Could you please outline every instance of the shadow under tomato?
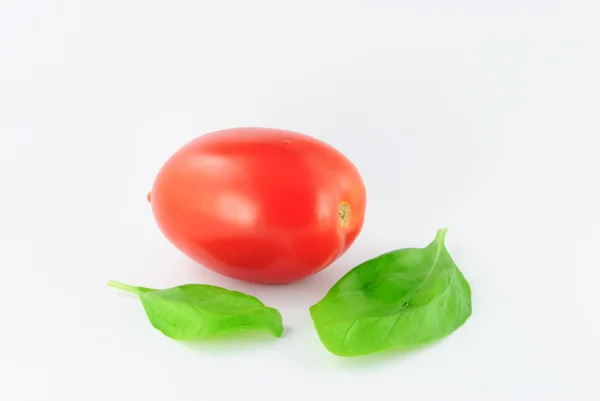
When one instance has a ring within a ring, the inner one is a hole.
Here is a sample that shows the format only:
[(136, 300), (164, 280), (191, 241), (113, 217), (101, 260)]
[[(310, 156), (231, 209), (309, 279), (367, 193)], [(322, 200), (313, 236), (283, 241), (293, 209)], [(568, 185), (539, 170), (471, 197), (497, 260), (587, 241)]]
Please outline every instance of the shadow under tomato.
[(217, 238), (203, 241), (203, 248), (211, 250), (210, 255), (202, 254), (195, 254), (191, 250), (187, 253), (196, 261), (203, 261), (212, 267), (215, 272), (249, 282), (279, 284), (293, 283), (301, 280), (311, 274), (315, 274), (332, 261), (339, 252), (338, 238), (326, 233), (322, 234), (312, 232), (300, 233), (295, 240), (274, 239), (259, 232), (253, 238), (247, 235)]
[(334, 285), (348, 272), (361, 263), (375, 256), (377, 256), (365, 246), (355, 245), (348, 253), (337, 260), (328, 267), (315, 274), (292, 284), (303, 294), (310, 294), (310, 306), (321, 300)]
[[(308, 317), (309, 307), (321, 300), (335, 283), (345, 274), (355, 266), (374, 256), (372, 251), (368, 251), (367, 247), (356, 246), (348, 254), (343, 256), (328, 267), (315, 274), (303, 279), (286, 284), (262, 284), (244, 281), (227, 277), (207, 268), (188, 258), (183, 262), (185, 271), (185, 281), (190, 282), (215, 285), (232, 290), (240, 291), (257, 297), (268, 306), (279, 308), (304, 309)], [(283, 317), (284, 323), (286, 319), (285, 313)]]

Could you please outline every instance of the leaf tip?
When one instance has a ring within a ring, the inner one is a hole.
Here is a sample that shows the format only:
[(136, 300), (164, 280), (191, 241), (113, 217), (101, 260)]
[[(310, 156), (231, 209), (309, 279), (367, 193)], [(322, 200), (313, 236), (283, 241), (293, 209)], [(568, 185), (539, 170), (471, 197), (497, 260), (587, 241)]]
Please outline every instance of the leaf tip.
[(435, 241), (443, 244), (445, 240), (446, 235), (448, 230), (448, 228), (442, 228), (437, 231)]
[(272, 333), (275, 337), (279, 338), (282, 337), (284, 330), (284, 326), (282, 325), (280, 325), (273, 328)]
[(281, 313), (277, 309), (273, 308), (268, 308), (270, 312), (271, 316), (269, 327), (269, 330), (272, 335), (279, 338), (283, 335), (284, 331), (283, 319)]

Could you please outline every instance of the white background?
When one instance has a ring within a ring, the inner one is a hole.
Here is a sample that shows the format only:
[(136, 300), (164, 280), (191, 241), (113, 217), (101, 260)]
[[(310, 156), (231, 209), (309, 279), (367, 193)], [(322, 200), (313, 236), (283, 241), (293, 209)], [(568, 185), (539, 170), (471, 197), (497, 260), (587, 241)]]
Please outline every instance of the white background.
[[(170, 401), (407, 399), (430, 400), (598, 400), (599, 321), (600, 165), (600, 9), (596, 1), (438, 1), (324, 0), (280, 1), (1, 0), (0, 9), (0, 400)], [(257, 286), (226, 279), (195, 265), (170, 245), (157, 229), (145, 197), (160, 166), (179, 146), (200, 134), (223, 128), (249, 125), (288, 128), (321, 138), (341, 150), (357, 165), (367, 185), (369, 203), (365, 227), (354, 247), (324, 273), (290, 286)], [(466, 325), (445, 340), (419, 352), (345, 359), (328, 354), (316, 335), (307, 311), (340, 276), (359, 262), (394, 248), (426, 245), (441, 226), (450, 226), (447, 246), (473, 288), (474, 313)], [(192, 282), (216, 284), (250, 293), (283, 312), (286, 336), (243, 341), (213, 341), (192, 347), (170, 340), (152, 328), (136, 298), (105, 287), (108, 279), (158, 288)]]

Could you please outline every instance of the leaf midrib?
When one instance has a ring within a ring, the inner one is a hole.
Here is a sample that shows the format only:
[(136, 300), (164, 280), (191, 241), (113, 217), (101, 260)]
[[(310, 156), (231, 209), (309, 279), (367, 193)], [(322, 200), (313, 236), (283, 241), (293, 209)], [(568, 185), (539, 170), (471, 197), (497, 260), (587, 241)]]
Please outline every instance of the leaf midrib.
[(438, 263), (441, 253), (443, 247), (443, 243), (438, 243), (438, 247), (434, 261), (430, 270), (429, 271), (427, 276), (415, 290), (410, 297), (403, 308), (398, 312), (397, 316), (385, 335), (381, 338), (381, 343), (384, 344), (386, 339), (390, 336), (394, 329), (401, 316), (403, 316), (404, 311), (408, 308), (408, 306), (416, 294), (422, 287), (430, 278), (433, 271)]
[[(413, 291), (408, 300), (400, 311), (384, 314), (384, 318), (394, 314), (398, 315), (394, 322), (390, 328), (390, 332), (409, 305), (416, 294), (430, 278), (438, 263), (441, 255), (444, 244), (443, 243), (437, 243), (438, 245), (437, 251), (433, 263), (426, 276), (416, 289)], [(329, 322), (352, 321), (351, 325), (346, 333), (345, 337), (347, 337), (350, 330), (356, 322), (370, 319), (383, 318), (382, 316), (378, 316), (374, 317), (361, 317), (349, 319), (344, 318), (340, 319), (332, 319), (327, 321)], [(417, 308), (411, 308), (412, 310), (424, 307), (445, 294), (450, 286), (453, 284), (454, 280), (453, 280), (444, 291), (433, 299), (428, 303)]]

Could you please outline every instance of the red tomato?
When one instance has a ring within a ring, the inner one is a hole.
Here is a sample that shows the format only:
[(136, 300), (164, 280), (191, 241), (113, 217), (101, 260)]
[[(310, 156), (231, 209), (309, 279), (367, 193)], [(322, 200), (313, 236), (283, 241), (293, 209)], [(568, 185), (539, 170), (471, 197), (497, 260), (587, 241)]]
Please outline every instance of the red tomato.
[(188, 143), (175, 153), (162, 167), (156, 178), (149, 198), (155, 218), (162, 232), (176, 247), (195, 261), (220, 274), (245, 281), (265, 283), (288, 283), (307, 277), (325, 268), (343, 254), (355, 240), (362, 228), (366, 203), (366, 195), (363, 182), (355, 166), (336, 149), (314, 138), (290, 131), (262, 128), (237, 128), (206, 134)]

